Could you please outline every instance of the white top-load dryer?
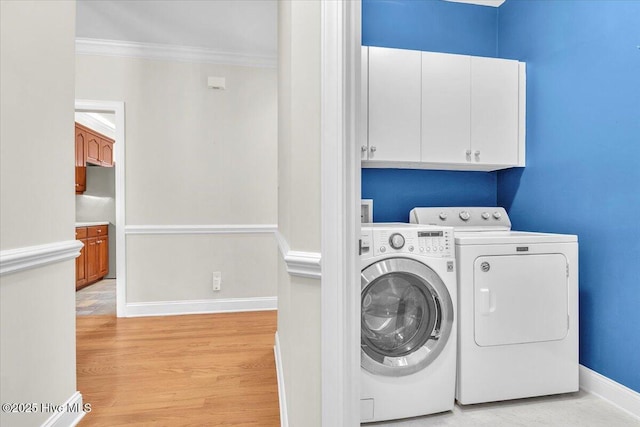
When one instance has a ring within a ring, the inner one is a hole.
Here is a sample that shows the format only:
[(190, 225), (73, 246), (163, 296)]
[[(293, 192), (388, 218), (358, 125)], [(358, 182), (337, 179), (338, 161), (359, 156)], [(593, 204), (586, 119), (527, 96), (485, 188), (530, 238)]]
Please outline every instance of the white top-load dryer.
[(368, 422), (412, 417), (451, 410), (455, 400), (456, 348), (456, 279), (452, 229), (448, 227), (421, 226), (408, 224), (362, 224), (361, 238), (361, 422)]
[(505, 209), (492, 207), (468, 208), (414, 208), (409, 215), (412, 223), (453, 226), (458, 270), (458, 353), (456, 398), (461, 405), (578, 391), (578, 244), (576, 235), (569, 235), (511, 231), (511, 224)]

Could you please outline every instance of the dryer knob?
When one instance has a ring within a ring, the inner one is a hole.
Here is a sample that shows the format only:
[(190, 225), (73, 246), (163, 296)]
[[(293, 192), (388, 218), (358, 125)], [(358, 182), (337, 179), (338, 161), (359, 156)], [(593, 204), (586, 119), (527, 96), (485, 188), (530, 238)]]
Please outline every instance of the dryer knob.
[(439, 217), (443, 221), (447, 219), (447, 213), (445, 212), (440, 212)]
[(481, 215), (482, 218), (486, 220), (488, 220), (490, 218), (490, 214), (487, 212), (483, 212)]
[(498, 211), (497, 211), (493, 213), (493, 217), (497, 220), (499, 220), (502, 216), (500, 212)]
[(468, 221), (470, 218), (470, 213), (467, 211), (462, 211), (461, 213), (460, 211), (459, 217), (464, 221)]
[(390, 236), (389, 241), (390, 246), (394, 249), (398, 250), (402, 248), (403, 247), (405, 243), (405, 239), (402, 235), (398, 233), (395, 233)]

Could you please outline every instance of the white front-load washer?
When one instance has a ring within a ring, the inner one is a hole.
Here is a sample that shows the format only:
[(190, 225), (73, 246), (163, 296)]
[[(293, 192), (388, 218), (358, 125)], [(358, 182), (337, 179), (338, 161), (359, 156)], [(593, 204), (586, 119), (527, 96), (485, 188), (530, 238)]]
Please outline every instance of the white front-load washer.
[(458, 356), (456, 398), (460, 404), (471, 404), (578, 391), (578, 244), (576, 235), (538, 233), (511, 231), (511, 223), (504, 208), (482, 208), (415, 208), (410, 212), (411, 222), (454, 226), (458, 281)]
[(405, 418), (452, 410), (455, 399), (456, 345), (456, 281), (453, 231), (450, 227), (419, 226), (408, 224), (362, 224), (361, 236), (361, 422), (369, 422)]

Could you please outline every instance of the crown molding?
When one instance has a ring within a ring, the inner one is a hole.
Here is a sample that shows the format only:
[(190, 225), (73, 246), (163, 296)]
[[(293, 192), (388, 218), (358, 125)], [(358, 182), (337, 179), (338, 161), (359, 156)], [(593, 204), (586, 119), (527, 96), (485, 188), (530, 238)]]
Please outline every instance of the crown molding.
[(115, 126), (110, 126), (91, 115), (96, 113), (79, 112), (75, 112), (75, 118), (76, 122), (89, 128), (101, 134), (110, 138), (115, 139)]
[(145, 43), (112, 40), (81, 38), (76, 38), (76, 55), (90, 55), (124, 57), (130, 57), (159, 60), (186, 62), (195, 62), (263, 68), (277, 68), (277, 56), (272, 56), (253, 54), (244, 54), (229, 52), (224, 52), (203, 48)]

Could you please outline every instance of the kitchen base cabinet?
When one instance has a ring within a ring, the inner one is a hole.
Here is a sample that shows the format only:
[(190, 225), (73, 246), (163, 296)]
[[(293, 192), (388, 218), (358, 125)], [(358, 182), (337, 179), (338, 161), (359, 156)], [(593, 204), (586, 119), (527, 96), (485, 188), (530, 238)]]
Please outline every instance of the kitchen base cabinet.
[(108, 225), (99, 225), (101, 226), (79, 227), (76, 228), (76, 239), (81, 241), (84, 245), (78, 258), (76, 258), (76, 290), (77, 290), (94, 283), (104, 278), (108, 272), (109, 257), (108, 256)]

